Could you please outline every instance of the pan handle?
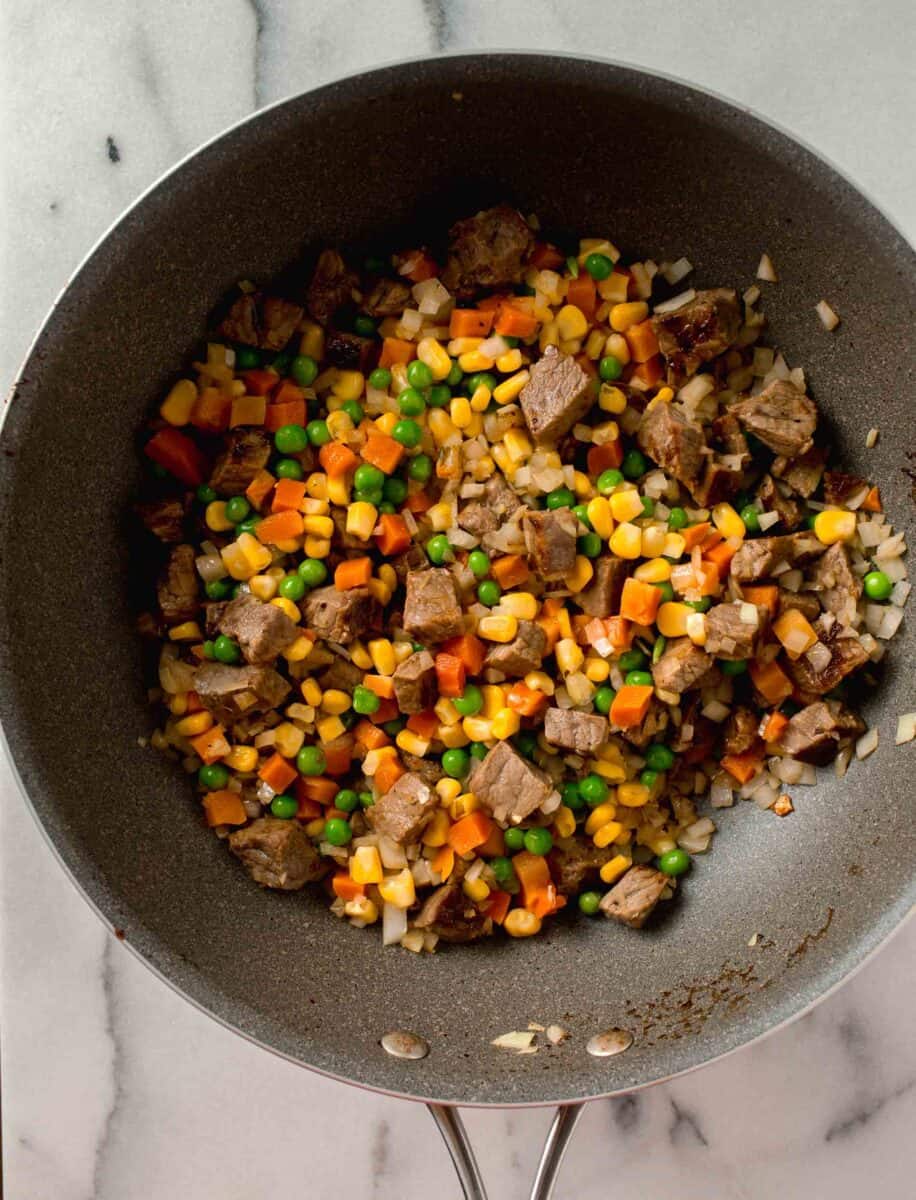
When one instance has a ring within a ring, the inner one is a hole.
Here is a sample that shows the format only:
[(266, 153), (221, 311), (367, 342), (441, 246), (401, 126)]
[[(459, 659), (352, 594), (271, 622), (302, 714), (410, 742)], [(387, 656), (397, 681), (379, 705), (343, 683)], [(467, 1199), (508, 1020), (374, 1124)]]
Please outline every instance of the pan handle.
[[(466, 1130), (456, 1109), (447, 1105), (427, 1104), (428, 1108), (445, 1142), (459, 1178), (465, 1200), (487, 1200), (486, 1192)], [(530, 1200), (549, 1200), (561, 1164), (571, 1136), (584, 1107), (582, 1102), (558, 1106), (544, 1145), (530, 1195)]]

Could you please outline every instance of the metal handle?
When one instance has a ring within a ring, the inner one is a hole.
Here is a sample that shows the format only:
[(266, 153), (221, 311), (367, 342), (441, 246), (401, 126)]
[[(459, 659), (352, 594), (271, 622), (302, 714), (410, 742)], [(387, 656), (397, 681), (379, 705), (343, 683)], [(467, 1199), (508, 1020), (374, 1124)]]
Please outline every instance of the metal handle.
[[(462, 1121), (456, 1109), (446, 1105), (428, 1104), (428, 1108), (445, 1142), (459, 1178), (465, 1200), (487, 1200), (487, 1195), (475, 1156)], [(557, 1110), (543, 1147), (530, 1195), (530, 1200), (549, 1200), (572, 1133), (584, 1107), (581, 1103), (560, 1106)]]

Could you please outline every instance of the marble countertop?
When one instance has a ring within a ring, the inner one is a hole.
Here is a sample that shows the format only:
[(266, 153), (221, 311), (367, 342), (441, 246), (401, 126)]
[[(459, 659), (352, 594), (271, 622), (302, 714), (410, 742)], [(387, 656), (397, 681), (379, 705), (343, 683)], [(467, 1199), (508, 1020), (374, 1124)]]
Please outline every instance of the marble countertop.
[[(774, 0), (755, 8), (721, 0), (557, 3), (553, 0), (390, 0), (384, 6), (348, 0), (160, 0), (156, 3), (78, 0), (62, 6), (17, 0), (2, 13), (0, 127), (0, 384), (5, 389), (47, 307), (97, 236), (157, 175), (206, 139), (257, 107), (346, 72), (410, 55), (465, 49), (518, 47), (610, 56), (693, 80), (751, 106), (828, 154), (916, 240), (911, 121), (916, 99), (912, 52), (916, 21), (907, 0), (847, 0), (844, 4)], [(4, 761), (0, 765), (0, 1026), (2, 1049), (4, 1183), (8, 1200), (251, 1200), (272, 1194), (369, 1198), (457, 1197), (458, 1191), (446, 1154), (423, 1108), (339, 1085), (280, 1060), (229, 1033), (176, 996), (106, 932), (64, 875), (31, 822)], [(675, 1193), (685, 1200), (764, 1200), (815, 1195), (851, 1200), (866, 1188), (904, 1195), (916, 1172), (916, 1038), (911, 997), (916, 985), (916, 922), (912, 922), (857, 975), (813, 1012), (771, 1037), (701, 1071), (632, 1096), (587, 1107), (556, 1190), (559, 1200), (648, 1200)], [(468, 1111), (466, 1119), (494, 1199), (521, 1200), (551, 1114), (529, 1111)]]

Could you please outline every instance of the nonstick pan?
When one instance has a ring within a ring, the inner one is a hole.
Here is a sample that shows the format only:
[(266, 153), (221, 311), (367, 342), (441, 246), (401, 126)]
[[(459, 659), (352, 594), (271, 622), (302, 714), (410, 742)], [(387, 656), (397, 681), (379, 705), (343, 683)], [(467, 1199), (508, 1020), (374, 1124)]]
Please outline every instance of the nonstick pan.
[[(186, 781), (173, 765), (137, 742), (152, 727), (131, 611), (126, 512), (138, 482), (135, 431), (193, 349), (220, 297), (240, 278), (267, 279), (329, 243), (369, 250), (439, 238), (452, 219), (504, 199), (534, 213), (554, 236), (608, 233), (629, 258), (690, 256), (699, 286), (750, 286), (762, 251), (769, 251), (781, 275), (764, 296), (772, 339), (806, 374), (845, 464), (876, 482), (895, 525), (914, 537), (912, 467), (916, 284), (913, 252), (887, 220), (823, 160), (771, 126), (703, 92), (628, 68), (574, 58), (499, 53), (414, 62), (352, 77), (267, 109), (204, 148), (163, 179), (116, 225), (69, 284), (37, 339), (8, 404), (0, 454), (0, 694), (6, 738), (29, 801), (52, 846), (98, 912), (157, 973), (212, 1016), (275, 1052), (339, 1079), (440, 1104), (567, 1104), (644, 1085), (705, 1063), (797, 1015), (842, 980), (901, 923), (913, 899), (912, 748), (892, 745), (897, 714), (912, 708), (913, 623), (895, 639), (864, 713), (882, 732), (878, 752), (842, 779), (822, 770), (817, 787), (795, 789), (796, 814), (782, 821), (745, 803), (715, 815), (720, 832), (656, 924), (640, 933), (607, 922), (562, 920), (537, 939), (456, 947), (418, 958), (329, 916), (322, 897), (260, 891), (202, 825)], [(492, 1047), (492, 1038), (533, 1022), (561, 1024), (571, 1035), (562, 1045), (523, 1057)], [(381, 1043), (394, 1030), (424, 1039), (425, 1058), (393, 1057)], [(596, 1057), (591, 1039), (612, 1028), (633, 1038), (625, 1053)], [(823, 296), (843, 322), (828, 335), (813, 310)], [(556, 1151), (574, 1110), (566, 1109), (557, 1131)], [(876, 448), (864, 448), (872, 426), (881, 430)]]

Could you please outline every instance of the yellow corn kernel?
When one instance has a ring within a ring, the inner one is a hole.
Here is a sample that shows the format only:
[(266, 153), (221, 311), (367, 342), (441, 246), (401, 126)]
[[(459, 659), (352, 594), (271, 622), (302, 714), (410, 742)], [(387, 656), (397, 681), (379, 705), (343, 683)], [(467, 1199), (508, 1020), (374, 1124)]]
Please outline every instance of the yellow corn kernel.
[(449, 414), (444, 409), (436, 408), (428, 412), (427, 417), (428, 428), (437, 444), (442, 445), (450, 440), (460, 437), (460, 432), (452, 421)]
[(521, 351), (517, 348), (513, 348), (500, 355), (496, 360), (496, 368), (500, 373), (509, 374), (519, 369), (522, 365), (522, 356)]
[(512, 592), (503, 594), (500, 598), (498, 607), (500, 612), (510, 613), (520, 620), (534, 621), (539, 609), (539, 601), (534, 595), (528, 592)]
[(279, 609), (293, 622), (298, 623), (301, 615), (297, 606), (294, 602), (285, 597), (277, 596), (268, 603)]
[(560, 339), (556, 320), (552, 319), (543, 324), (539, 336), (539, 347), (542, 352), (550, 345), (557, 345)]
[(397, 666), (393, 645), (388, 638), (370, 640), (368, 644), (368, 650), (373, 665), (378, 674), (385, 676), (392, 676)]
[(525, 675), (523, 682), (533, 690), (539, 691), (546, 695), (550, 696), (554, 695), (555, 687), (554, 681), (544, 671), (533, 671)]
[(333, 520), (328, 516), (310, 516), (303, 516), (303, 527), (306, 534), (314, 535), (322, 538), (329, 539), (333, 537), (335, 528)]
[(654, 559), (662, 555), (665, 546), (666, 534), (664, 526), (653, 524), (643, 528), (641, 538), (641, 553), (643, 557)]
[(249, 581), (249, 587), (252, 594), (262, 601), (266, 602), (272, 599), (276, 596), (278, 587), (278, 580), (267, 574), (252, 576)]
[(575, 494), (580, 500), (584, 500), (591, 496), (594, 490), (592, 483), (588, 476), (583, 472), (574, 470), (572, 487)]
[(339, 715), (345, 712), (351, 707), (352, 699), (349, 693), (341, 689), (330, 688), (323, 692), (320, 705), (323, 711), (332, 715)]
[(598, 829), (593, 836), (593, 841), (596, 847), (603, 848), (613, 843), (623, 830), (623, 826), (618, 821), (609, 821)]
[(686, 547), (686, 540), (679, 534), (675, 532), (670, 532), (665, 535), (664, 545), (662, 552), (665, 558), (678, 559), (684, 554)]
[(648, 838), (645, 843), (651, 848), (654, 854), (659, 855), (666, 853), (676, 847), (676, 841), (668, 835), (660, 834), (660, 835)]
[(556, 665), (563, 674), (569, 674), (579, 670), (584, 661), (584, 652), (572, 638), (563, 638), (558, 641), (555, 649)]
[(631, 860), (625, 856), (618, 854), (601, 867), (599, 872), (601, 880), (606, 884), (610, 884), (617, 880), (631, 865)]
[(466, 373), (470, 373), (491, 370), (495, 364), (493, 358), (480, 352), (479, 350), (473, 350), (460, 355), (458, 359), (460, 368)]
[(281, 552), (286, 554), (299, 552), (300, 547), (300, 543), (298, 538), (292, 538), (275, 541), (271, 543)]
[(183, 737), (193, 737), (210, 729), (214, 723), (212, 714), (206, 710), (201, 710), (184, 717), (177, 721), (174, 726), (175, 732)]
[(743, 538), (746, 533), (745, 523), (730, 503), (722, 502), (712, 508), (712, 521), (716, 528), (726, 537)]
[(451, 339), (448, 345), (447, 350), (450, 356), (454, 357), (477, 350), (482, 344), (484, 340), (482, 337), (461, 337)]
[(450, 418), (455, 427), (459, 429), (466, 429), (471, 422), (473, 414), (469, 400), (465, 397), (456, 397), (451, 400), (449, 408)]
[(511, 461), (518, 464), (531, 456), (533, 448), (528, 434), (522, 428), (513, 428), (508, 430), (503, 439), (503, 446)]
[(470, 421), (463, 431), (465, 438), (474, 438), (483, 433), (483, 417), (479, 411), (472, 412)]
[(659, 631), (665, 638), (671, 638), (685, 636), (687, 631), (687, 619), (693, 610), (685, 604), (677, 601), (663, 602), (657, 611), (656, 622)]
[(361, 372), (356, 370), (340, 370), (332, 386), (333, 393), (342, 400), (358, 400), (362, 394), (365, 384), (365, 378)]
[(307, 557), (319, 559), (325, 558), (330, 554), (331, 546), (331, 538), (311, 534), (304, 537), (303, 548), (304, 552)]
[(308, 477), (306, 481), (306, 494), (313, 499), (328, 499), (328, 476), (322, 472), (313, 472)]
[(640, 581), (650, 583), (664, 582), (670, 579), (671, 573), (671, 565), (665, 558), (657, 557), (640, 564), (633, 572), (635, 578)]
[(530, 374), (527, 369), (523, 369), (502, 382), (493, 390), (493, 397), (498, 404), (506, 404), (516, 399), (529, 380)]
[(445, 809), (435, 809), (432, 819), (422, 834), (422, 841), (424, 845), (435, 848), (446, 844), (451, 823), (449, 816)]
[(571, 621), (568, 609), (564, 608), (556, 611), (555, 618), (558, 622), (562, 638), (573, 639), (573, 633)]
[(348, 506), (346, 520), (346, 532), (364, 541), (368, 541), (376, 524), (378, 517), (378, 511), (374, 504), (364, 501), (355, 501)]
[(344, 910), (346, 916), (358, 922), (360, 926), (372, 925), (378, 920), (379, 914), (378, 908), (374, 901), (368, 897), (362, 896), (346, 902)]
[(612, 534), (609, 543), (611, 551), (619, 557), (627, 559), (635, 559), (640, 557), (642, 540), (641, 531), (639, 527), (630, 523), (626, 522), (618, 526)]
[(435, 789), (443, 805), (447, 806), (456, 799), (461, 793), (461, 784), (458, 780), (451, 778), (442, 778), (435, 784)]
[(506, 477), (510, 480), (513, 478), (519, 464), (512, 458), (503, 444), (493, 444), (491, 447), (491, 455), (495, 463)]
[(324, 743), (328, 743), (343, 735), (346, 731), (346, 727), (341, 720), (339, 716), (329, 716), (316, 722), (315, 727), (320, 739)]
[(573, 811), (565, 805), (561, 805), (556, 811), (552, 828), (553, 833), (556, 838), (561, 839), (570, 837), (574, 834), (576, 826), (576, 820)]
[(423, 758), (429, 752), (430, 741), (405, 728), (398, 733), (395, 740), (398, 748), (417, 757)]
[(706, 644), (707, 636), (706, 617), (704, 613), (690, 611), (686, 618), (685, 626), (686, 634), (694, 645), (703, 646)]
[(606, 780), (611, 783), (623, 783), (626, 779), (626, 770), (624, 766), (616, 763), (600, 760), (594, 762), (593, 768), (594, 772)]
[(605, 421), (593, 427), (592, 433), (593, 443), (600, 445), (615, 441), (619, 438), (620, 432), (618, 423), (614, 421)]
[(490, 740), (493, 736), (492, 731), (491, 722), (485, 718), (478, 716), (469, 716), (462, 719), (462, 730), (471, 741), (485, 741)]
[(587, 515), (592, 528), (602, 539), (607, 540), (612, 534), (614, 527), (614, 520), (609, 500), (603, 496), (597, 496), (588, 502), (587, 509)]
[(226, 505), (224, 501), (217, 500), (208, 504), (205, 513), (205, 521), (209, 529), (215, 532), (225, 532), (234, 528), (234, 523), (227, 518), (225, 513)]
[(171, 389), (160, 407), (160, 417), (171, 425), (176, 426), (183, 426), (188, 424), (199, 393), (194, 382), (188, 379), (180, 379)]
[(396, 414), (392, 412), (385, 412), (374, 421), (374, 426), (382, 433), (390, 436), (397, 422), (398, 418)]
[(855, 512), (827, 509), (817, 514), (814, 521), (814, 532), (821, 544), (828, 545), (848, 541), (854, 536), (856, 528), (856, 516)]
[(349, 863), (349, 873), (352, 880), (360, 884), (380, 884), (384, 878), (383, 868), (377, 847), (370, 845), (365, 845), (357, 848), (351, 857)]
[(487, 684), (482, 686), (481, 690), (483, 703), (481, 711), (481, 715), (486, 719), (491, 720), (506, 704), (505, 694), (501, 686), (494, 684)]
[(371, 594), (383, 605), (387, 605), (391, 598), (392, 590), (387, 584), (383, 583), (380, 579), (373, 577), (368, 582), (367, 587)]
[(617, 803), (625, 807), (632, 808), (642, 807), (648, 802), (650, 795), (650, 789), (637, 782), (626, 782), (620, 784), (617, 789)]
[(513, 709), (505, 707), (497, 712), (491, 721), (492, 736), (500, 741), (513, 736), (520, 731), (520, 715)]
[(289, 663), (302, 662), (306, 660), (314, 647), (315, 643), (314, 639), (310, 636), (306, 634), (301, 634), (287, 647), (281, 652), (283, 656)]
[(202, 639), (202, 633), (198, 624), (196, 621), (187, 621), (173, 627), (169, 631), (169, 639), (172, 641), (198, 641)]
[(648, 306), (643, 300), (634, 302), (615, 304), (610, 311), (610, 321), (611, 327), (615, 332), (623, 333), (632, 326), (645, 320), (648, 316)]
[(562, 307), (557, 314), (556, 319), (557, 329), (560, 339), (564, 341), (583, 338), (586, 334), (588, 329), (588, 321), (581, 309), (573, 305), (567, 304)]
[(614, 820), (616, 816), (616, 806), (613, 801), (605, 801), (590, 812), (585, 825), (585, 831), (588, 835), (592, 835), (605, 825)]
[(586, 340), (584, 351), (589, 359), (596, 360), (601, 356), (605, 340), (605, 336), (599, 329), (593, 329), (589, 334)]
[(597, 656), (588, 655), (586, 659), (585, 664), (585, 674), (587, 679), (593, 683), (599, 683), (603, 682), (608, 678), (610, 670), (610, 666), (607, 661)]
[[(407, 660), (412, 655), (413, 651), (412, 646), (410, 642), (403, 641), (394, 643), (394, 652), (396, 661), (399, 665)], [(386, 581), (384, 586), (388, 586)], [(379, 573), (381, 575), (381, 568)]]
[(255, 747), (239, 745), (232, 747), (229, 753), (222, 758), (221, 762), (232, 770), (242, 773), (248, 773), (254, 771), (258, 762), (258, 751)]
[(466, 746), (470, 740), (464, 732), (460, 722), (452, 726), (441, 726), (438, 735), (440, 741), (448, 748), (458, 748)]
[(615, 491), (608, 499), (613, 517), (617, 522), (627, 522), (643, 515), (643, 506), (641, 498), (638, 492), (634, 487), (626, 490)]
[(393, 591), (396, 587), (398, 581), (395, 569), (389, 563), (384, 563), (377, 569), (377, 577)]
[(440, 697), (432, 708), (439, 719), (441, 724), (450, 727), (461, 723), (461, 716), (455, 708), (451, 700), (445, 697)]
[(262, 573), (273, 579), (279, 584), (282, 579), (286, 577), (286, 573), (282, 567), (278, 566), (272, 566)]
[[(301, 503), (299, 510), (302, 514), (310, 516), (319, 515), (326, 516), (330, 514), (330, 503), (328, 499), (318, 499), (307, 497)], [(329, 486), (332, 481), (329, 478)]]
[(627, 404), (626, 394), (620, 388), (607, 383), (602, 383), (599, 392), (599, 407), (604, 411), (617, 415), (622, 414), (626, 408)]
[(326, 424), (331, 437), (336, 440), (343, 440), (354, 428), (352, 417), (345, 410), (340, 409), (328, 412)]
[(453, 523), (454, 511), (452, 504), (448, 502), (441, 502), (431, 506), (427, 511), (426, 517), (434, 531), (441, 532), (451, 527)]
[(174, 693), (170, 698), (168, 704), (169, 710), (173, 716), (183, 716), (187, 712), (188, 702), (188, 692)]
[(594, 573), (594, 567), (591, 559), (584, 555), (576, 555), (573, 570), (566, 576), (564, 581), (566, 586), (573, 595), (577, 594), (587, 586), (593, 577)]
[(513, 937), (520, 938), (534, 936), (540, 931), (542, 923), (539, 917), (525, 908), (514, 908), (507, 913), (503, 926), (505, 932)]
[(490, 888), (481, 877), (471, 880), (463, 880), (462, 887), (465, 895), (472, 901), (476, 903), (480, 903), (487, 899), (490, 894)]
[(425, 337), (420, 340), (417, 347), (417, 357), (429, 367), (432, 373), (434, 380), (439, 381), (445, 379), (452, 367), (450, 356), (438, 340), (432, 337)]
[(608, 337), (605, 345), (604, 354), (615, 357), (624, 366), (628, 365), (631, 360), (631, 352), (628, 343), (623, 335), (613, 331)]
[(244, 533), (233, 543), (223, 548), (220, 552), (224, 565), (233, 579), (243, 581), (261, 572), (271, 563), (271, 552), (250, 534)]
[(290, 722), (283, 722), (275, 727), (274, 732), (275, 737), (274, 746), (278, 753), (287, 758), (294, 758), (302, 746), (304, 739), (304, 732), (296, 726)]
[(351, 477), (344, 475), (329, 478), (327, 484), (327, 491), (328, 501), (341, 507), (345, 506), (350, 502), (351, 486)]
[(481, 619), (478, 624), (477, 631), (480, 637), (486, 640), (502, 643), (512, 642), (518, 633), (518, 622), (517, 618), (509, 614), (503, 615), (490, 615)]
[(310, 705), (316, 708), (320, 706), (323, 695), (322, 691), (316, 680), (312, 677), (308, 677), (302, 681), (300, 689), (304, 700)]
[(400, 394), (405, 388), (409, 386), (409, 381), (407, 377), (407, 363), (397, 363), (390, 366), (392, 381), (390, 386), (387, 390), (391, 395), (396, 396)]
[(453, 821), (459, 820), (480, 808), (480, 803), (476, 795), (472, 792), (466, 792), (460, 794), (449, 802), (448, 807), (450, 815)]
[(672, 388), (666, 386), (659, 389), (655, 396), (653, 398), (653, 402), (667, 403), (674, 399), (674, 392)]
[(320, 362), (324, 356), (324, 332), (322, 327), (314, 321), (306, 319), (300, 324), (303, 331), (300, 342), (299, 353), (313, 358), (316, 362)]
[(470, 406), (473, 412), (485, 412), (492, 398), (490, 389), (484, 385), (479, 385), (470, 398)]

